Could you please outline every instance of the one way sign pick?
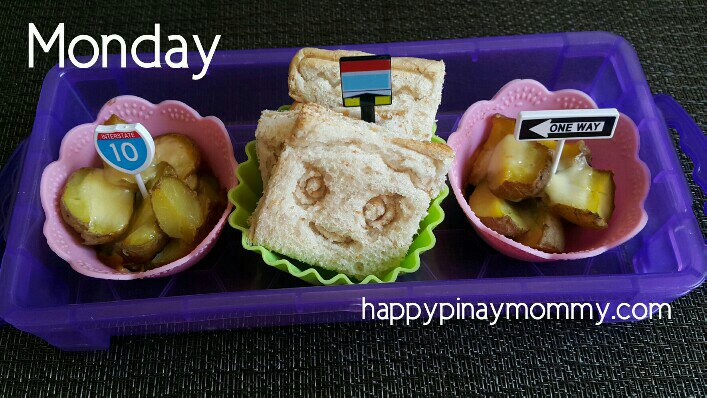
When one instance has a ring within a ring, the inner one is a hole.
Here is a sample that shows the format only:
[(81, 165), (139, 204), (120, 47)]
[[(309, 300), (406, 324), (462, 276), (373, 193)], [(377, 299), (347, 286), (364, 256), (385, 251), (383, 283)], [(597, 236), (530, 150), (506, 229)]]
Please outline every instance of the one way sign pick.
[(552, 169), (552, 175), (556, 172), (564, 145), (565, 139), (607, 139), (613, 136), (619, 117), (619, 112), (613, 108), (606, 109), (583, 109), (561, 110), (526, 111), (519, 112), (514, 133), (516, 139), (522, 141), (547, 140), (558, 140), (555, 150)]
[(518, 140), (541, 140), (552, 139), (556, 140), (573, 139), (599, 139), (612, 137), (619, 117), (619, 112), (615, 108), (605, 109), (559, 110), (539, 111), (520, 111), (516, 125), (515, 135)]

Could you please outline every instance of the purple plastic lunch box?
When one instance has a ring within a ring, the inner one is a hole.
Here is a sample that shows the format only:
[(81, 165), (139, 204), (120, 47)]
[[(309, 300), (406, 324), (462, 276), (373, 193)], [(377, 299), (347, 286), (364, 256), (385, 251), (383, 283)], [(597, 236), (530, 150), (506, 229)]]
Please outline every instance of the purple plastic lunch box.
[(652, 183), (645, 207), (649, 217), (646, 227), (630, 241), (597, 257), (569, 262), (527, 263), (499, 255), (477, 236), (453, 197), (444, 200), (445, 220), (435, 231), (437, 246), (423, 254), (420, 271), (399, 277), (396, 283), (343, 286), (311, 286), (265, 264), (257, 254), (242, 249), (240, 233), (227, 226), (214, 249), (196, 266), (179, 274), (159, 279), (128, 281), (93, 280), (74, 271), (48, 248), (43, 232), (44, 216), (39, 196), (40, 177), (45, 167), (57, 158), (62, 137), (76, 125), (92, 122), (100, 108), (114, 96), (132, 94), (156, 103), (169, 99), (181, 100), (203, 115), (216, 115), (228, 126), (238, 162), (245, 161), (244, 145), (252, 139), (260, 111), (290, 103), (287, 84), (288, 65), (297, 48), (217, 52), (205, 78), (194, 82), (190, 76), (201, 68), (199, 57), (190, 53), (190, 69), (141, 69), (132, 63), (122, 70), (114, 56), (106, 69), (53, 68), (44, 80), (32, 133), (2, 169), (2, 227), (6, 246), (0, 270), (0, 315), (7, 322), (64, 350), (107, 349), (111, 336), (319, 322), (361, 320), (361, 296), (370, 302), (486, 302), (563, 302), (630, 303), (669, 302), (697, 287), (705, 279), (705, 243), (691, 207), (692, 199), (667, 128), (678, 130), (681, 148), (695, 161), (694, 179), (704, 190), (705, 137), (696, 124), (669, 96), (652, 96), (632, 45), (620, 37), (599, 31), (420, 42), (339, 46), (373, 53), (441, 59), (446, 62), (446, 79), (438, 119), (438, 135), (447, 139), (465, 110), (476, 101), (490, 99), (505, 83), (518, 78), (536, 79), (551, 90), (570, 88), (586, 91), (601, 107), (615, 107), (633, 119), (640, 132), (640, 157), (650, 168)]

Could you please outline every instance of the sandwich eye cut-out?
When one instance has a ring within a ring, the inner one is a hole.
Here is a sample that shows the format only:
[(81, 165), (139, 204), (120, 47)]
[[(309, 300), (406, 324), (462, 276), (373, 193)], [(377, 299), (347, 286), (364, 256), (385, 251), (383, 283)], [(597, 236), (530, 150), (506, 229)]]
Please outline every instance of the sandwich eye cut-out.
[(363, 207), (363, 213), (366, 223), (369, 228), (381, 229), (393, 222), (397, 218), (397, 214), (399, 210), (400, 195), (379, 195), (369, 200)]
[(328, 191), (322, 173), (318, 170), (314, 168), (308, 168), (298, 182), (295, 197), (297, 201), (300, 205), (313, 205), (324, 198)]

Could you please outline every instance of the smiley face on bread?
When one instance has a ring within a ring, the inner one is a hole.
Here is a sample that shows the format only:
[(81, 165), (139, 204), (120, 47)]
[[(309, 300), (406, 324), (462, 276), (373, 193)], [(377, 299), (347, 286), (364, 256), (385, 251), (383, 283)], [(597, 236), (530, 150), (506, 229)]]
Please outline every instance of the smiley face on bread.
[[(406, 253), (433, 198), (439, 194), (454, 154), (447, 145), (413, 140), (379, 126), (351, 118), (317, 105), (307, 104), (288, 115), (294, 120), (291, 130), (283, 129), (276, 135), (271, 129), (267, 133), (269, 146), (283, 149), (275, 155), (278, 161), (266, 172), (269, 176), (263, 195), (251, 219), (249, 238), (252, 242), (306, 263), (360, 278), (373, 274), (379, 275), (398, 265)], [(265, 116), (265, 123), (272, 121), (272, 116)], [(256, 138), (265, 130), (260, 126)], [(269, 165), (261, 161), (261, 168)]]

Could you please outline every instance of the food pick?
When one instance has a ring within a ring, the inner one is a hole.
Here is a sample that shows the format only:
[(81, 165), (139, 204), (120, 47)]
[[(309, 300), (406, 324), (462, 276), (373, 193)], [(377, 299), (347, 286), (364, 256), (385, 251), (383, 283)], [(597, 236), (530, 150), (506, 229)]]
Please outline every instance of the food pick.
[(129, 174), (134, 175), (143, 198), (147, 198), (148, 194), (143, 180), (140, 174), (151, 164), (155, 153), (155, 145), (152, 137), (145, 127), (139, 123), (131, 124), (100, 125), (95, 128), (94, 136), (95, 148), (105, 163), (119, 171)]
[(554, 155), (552, 167), (552, 175), (556, 173), (566, 139), (607, 139), (613, 136), (619, 117), (619, 112), (614, 107), (604, 109), (582, 109), (527, 111), (520, 111), (516, 122), (514, 134), (516, 139), (521, 141), (558, 140)]
[(361, 119), (375, 124), (375, 105), (390, 105), (392, 101), (391, 66), (391, 55), (372, 55), (370, 56), (362, 56), (342, 57), (339, 62), (343, 103), (345, 107), (361, 107)]

